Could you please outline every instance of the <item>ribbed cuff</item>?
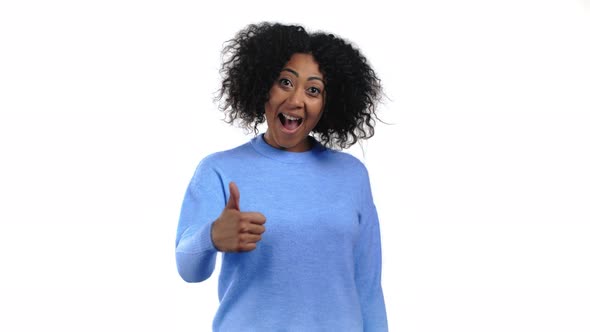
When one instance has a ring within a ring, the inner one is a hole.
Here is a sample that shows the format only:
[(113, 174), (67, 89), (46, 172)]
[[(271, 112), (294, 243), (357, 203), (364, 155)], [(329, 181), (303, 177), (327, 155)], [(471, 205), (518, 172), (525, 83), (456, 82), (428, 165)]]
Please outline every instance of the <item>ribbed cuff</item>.
[(213, 222), (204, 225), (198, 230), (187, 238), (181, 240), (177, 248), (177, 252), (182, 252), (186, 253), (195, 254), (209, 252), (216, 252), (217, 250), (213, 244), (211, 236), (211, 231)]

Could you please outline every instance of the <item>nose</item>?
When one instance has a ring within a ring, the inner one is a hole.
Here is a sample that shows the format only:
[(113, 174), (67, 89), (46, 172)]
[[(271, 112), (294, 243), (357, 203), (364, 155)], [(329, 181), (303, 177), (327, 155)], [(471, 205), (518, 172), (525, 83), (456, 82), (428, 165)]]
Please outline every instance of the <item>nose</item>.
[(299, 87), (297, 88), (292, 90), (287, 100), (288, 105), (292, 108), (302, 108), (304, 104), (305, 92), (303, 88)]

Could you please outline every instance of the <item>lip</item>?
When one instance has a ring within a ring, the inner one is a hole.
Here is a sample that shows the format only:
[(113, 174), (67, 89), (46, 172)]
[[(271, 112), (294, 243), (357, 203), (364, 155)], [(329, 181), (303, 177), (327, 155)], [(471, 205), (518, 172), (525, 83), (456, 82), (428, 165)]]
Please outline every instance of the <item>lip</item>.
[(302, 123), (296, 128), (292, 130), (289, 130), (283, 126), (279, 117), (278, 118), (278, 114), (276, 118), (275, 118), (277, 123), (280, 128), (281, 132), (291, 135), (294, 134), (302, 128), (304, 124), (305, 120), (304, 118), (296, 115), (293, 115), (288, 113), (280, 112), (289, 116), (295, 117), (302, 118)]
[(303, 119), (304, 117), (299, 115), (286, 112), (279, 112), (279, 114), (283, 114), (291, 117), (299, 118)]

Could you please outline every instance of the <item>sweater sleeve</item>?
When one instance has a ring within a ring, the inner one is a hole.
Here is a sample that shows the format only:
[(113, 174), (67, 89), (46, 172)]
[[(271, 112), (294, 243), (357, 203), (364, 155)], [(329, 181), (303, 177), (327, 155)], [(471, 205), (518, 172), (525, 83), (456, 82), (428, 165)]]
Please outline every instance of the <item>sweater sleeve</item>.
[(217, 251), (213, 244), (211, 237), (211, 225), (221, 213), (225, 205), (225, 197), (222, 178), (206, 157), (198, 166), (190, 182), (185, 194), (181, 209), (176, 238), (176, 261), (179, 274), (186, 282), (200, 282), (210, 277), (214, 269)]
[(381, 247), (379, 222), (376, 208), (373, 202), (368, 175), (367, 175), (362, 186), (363, 202), (360, 214), (360, 234), (355, 247), (355, 279), (362, 310), (364, 327), (364, 331), (370, 332), (377, 331), (388, 331), (387, 317), (381, 284)]

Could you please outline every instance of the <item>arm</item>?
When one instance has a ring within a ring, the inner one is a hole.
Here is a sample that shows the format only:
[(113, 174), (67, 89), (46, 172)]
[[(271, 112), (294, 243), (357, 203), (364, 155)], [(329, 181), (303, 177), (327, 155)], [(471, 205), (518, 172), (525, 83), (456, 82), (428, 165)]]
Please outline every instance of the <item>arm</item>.
[(217, 251), (213, 244), (211, 237), (211, 225), (225, 207), (225, 196), (220, 175), (215, 171), (206, 158), (199, 165), (186, 191), (181, 210), (177, 232), (176, 243), (176, 261), (179, 274), (186, 282), (199, 282), (209, 278), (214, 269)]
[(361, 304), (364, 323), (364, 331), (388, 331), (387, 319), (381, 283), (381, 246), (379, 222), (377, 212), (372, 197), (369, 182), (367, 177), (366, 183), (363, 187), (363, 203), (360, 214), (360, 233), (355, 246), (355, 277), (359, 298)]

